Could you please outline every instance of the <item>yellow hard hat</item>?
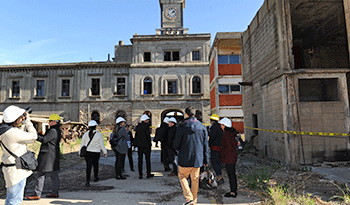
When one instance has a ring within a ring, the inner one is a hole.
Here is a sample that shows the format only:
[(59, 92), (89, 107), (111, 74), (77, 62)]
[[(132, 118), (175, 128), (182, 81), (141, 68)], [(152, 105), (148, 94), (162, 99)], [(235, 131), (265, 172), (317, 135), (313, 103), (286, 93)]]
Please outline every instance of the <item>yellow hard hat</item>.
[(58, 121), (60, 121), (61, 118), (60, 117), (58, 114), (52, 114), (51, 116), (50, 114), (49, 121), (53, 120)]
[(210, 118), (212, 120), (219, 121), (220, 120), (218, 115), (216, 114), (212, 114)]

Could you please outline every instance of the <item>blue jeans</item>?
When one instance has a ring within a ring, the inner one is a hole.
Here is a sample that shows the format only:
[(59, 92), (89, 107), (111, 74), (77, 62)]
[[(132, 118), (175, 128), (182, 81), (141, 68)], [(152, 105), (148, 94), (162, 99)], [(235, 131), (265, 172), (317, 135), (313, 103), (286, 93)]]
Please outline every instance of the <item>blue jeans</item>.
[(7, 193), (6, 198), (5, 205), (17, 205), (21, 204), (23, 200), (24, 190), (26, 183), (26, 179), (23, 179), (23, 180), (11, 187), (7, 188)]

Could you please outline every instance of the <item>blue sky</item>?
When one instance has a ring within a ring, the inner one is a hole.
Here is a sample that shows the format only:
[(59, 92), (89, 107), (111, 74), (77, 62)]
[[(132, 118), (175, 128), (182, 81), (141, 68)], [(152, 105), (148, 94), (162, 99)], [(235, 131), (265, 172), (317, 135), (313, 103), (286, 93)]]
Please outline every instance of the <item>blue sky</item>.
[[(2, 0), (0, 6), (0, 65), (21, 64), (56, 63), (84, 62), (95, 61), (106, 61), (108, 54), (114, 55), (114, 47), (121, 39), (126, 45), (131, 44), (130, 39), (136, 33), (140, 35), (155, 35), (155, 29), (160, 28), (160, 8), (158, 0), (60, 0)], [(217, 32), (237, 32), (245, 30), (265, 0), (186, 0), (184, 12), (184, 28), (189, 28), (188, 34), (203, 33), (210, 33), (213, 41)]]

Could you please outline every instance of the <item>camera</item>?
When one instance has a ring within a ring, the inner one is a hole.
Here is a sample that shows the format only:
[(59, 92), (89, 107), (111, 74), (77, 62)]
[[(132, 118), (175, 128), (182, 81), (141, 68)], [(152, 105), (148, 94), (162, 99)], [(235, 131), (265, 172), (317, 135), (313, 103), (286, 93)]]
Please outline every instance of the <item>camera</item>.
[(25, 111), (30, 114), (32, 113), (32, 111), (31, 107), (27, 107), (26, 109), (25, 107)]

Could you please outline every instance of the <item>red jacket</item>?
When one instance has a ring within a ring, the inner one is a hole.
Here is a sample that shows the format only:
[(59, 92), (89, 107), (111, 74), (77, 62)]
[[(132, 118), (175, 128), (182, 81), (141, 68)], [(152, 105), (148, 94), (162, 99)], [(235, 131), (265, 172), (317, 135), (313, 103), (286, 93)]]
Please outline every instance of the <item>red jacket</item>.
[(223, 133), (221, 147), (220, 152), (221, 160), (222, 164), (233, 164), (237, 162), (237, 155), (238, 157), (237, 147), (236, 134), (232, 133), (231, 131), (225, 130)]

